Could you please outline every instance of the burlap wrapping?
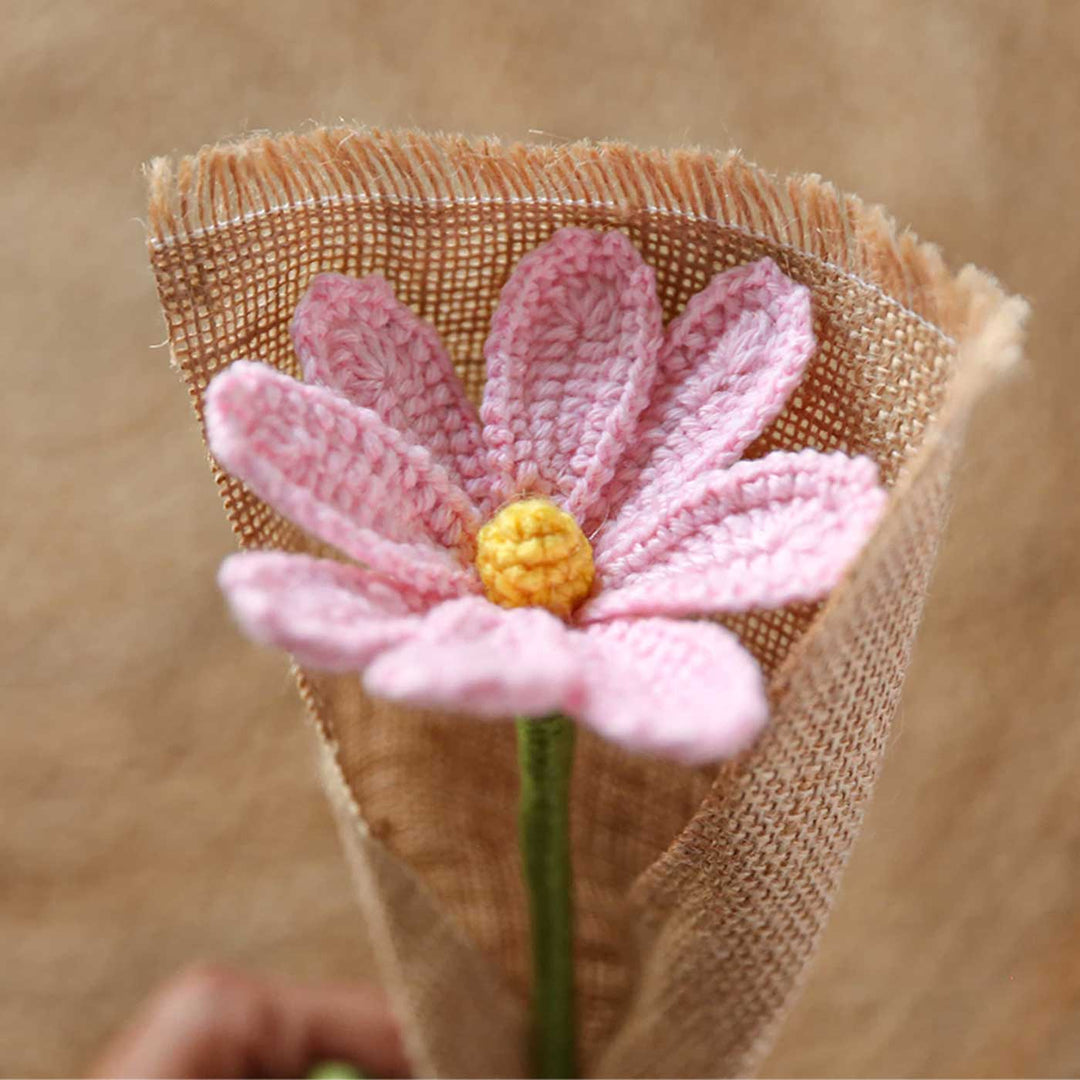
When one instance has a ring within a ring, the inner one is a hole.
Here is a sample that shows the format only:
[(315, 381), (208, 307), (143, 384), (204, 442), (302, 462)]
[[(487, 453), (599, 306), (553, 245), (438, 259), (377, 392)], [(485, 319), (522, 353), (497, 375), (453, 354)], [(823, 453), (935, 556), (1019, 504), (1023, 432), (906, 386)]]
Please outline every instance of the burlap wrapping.
[[(853, 572), (825, 603), (729, 620), (770, 674), (773, 717), (768, 733), (742, 761), (698, 772), (631, 756), (585, 734), (579, 741), (573, 798), (582, 1062), (595, 1075), (728, 1075), (750, 1073), (764, 1054), (819, 937), (885, 747), (943, 524), (953, 459), (972, 400), (1016, 356), (1024, 305), (973, 268), (952, 277), (934, 249), (894, 230), (885, 215), (809, 176), (779, 182), (733, 155), (641, 152), (624, 146), (506, 147), (487, 141), (321, 129), (302, 136), (254, 140), (151, 166), (150, 252), (175, 359), (199, 414), (208, 379), (236, 358), (254, 358), (299, 375), (287, 328), (298, 299), (318, 271), (385, 275), (401, 299), (438, 328), (474, 398), (483, 384), (482, 344), (501, 287), (519, 257), (564, 224), (622, 229), (654, 268), (668, 318), (719, 270), (767, 255), (813, 291), (818, 352), (790, 405), (750, 451), (807, 446), (871, 454), (892, 492), (890, 511)], [(408, 712), (365, 699), (355, 679), (299, 673), (380, 976), (393, 996), (418, 1073), (434, 1075), (524, 1075), (528, 934), (515, 833), (516, 769), (512, 726)], [(226, 509), (243, 546), (312, 550), (318, 547), (219, 470), (215, 472)]]

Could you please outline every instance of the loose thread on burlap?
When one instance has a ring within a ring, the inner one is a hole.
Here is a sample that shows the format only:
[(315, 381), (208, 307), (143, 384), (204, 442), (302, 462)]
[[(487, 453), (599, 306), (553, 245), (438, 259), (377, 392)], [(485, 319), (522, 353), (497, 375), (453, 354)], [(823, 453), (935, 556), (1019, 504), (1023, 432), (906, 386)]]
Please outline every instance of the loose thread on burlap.
[(545, 1078), (576, 1076), (575, 1057), (572, 876), (569, 823), (569, 800), (575, 731), (572, 720), (557, 714), (538, 719), (521, 718), (516, 722), (520, 781), (520, 843), (531, 917), (533, 969), (532, 994), (534, 1076)]

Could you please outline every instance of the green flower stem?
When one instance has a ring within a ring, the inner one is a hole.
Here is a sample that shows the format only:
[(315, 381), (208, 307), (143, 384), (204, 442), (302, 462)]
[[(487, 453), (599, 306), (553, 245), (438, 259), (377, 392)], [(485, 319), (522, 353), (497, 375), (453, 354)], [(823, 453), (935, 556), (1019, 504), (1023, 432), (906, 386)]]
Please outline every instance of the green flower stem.
[(533, 960), (533, 1029), (535, 1076), (543, 1078), (567, 1078), (575, 1076), (575, 1063), (572, 880), (569, 826), (569, 794), (575, 730), (571, 720), (558, 714), (538, 719), (517, 720), (518, 753), (521, 782), (520, 805), (520, 842), (531, 915)]
[(306, 1074), (306, 1080), (365, 1080), (366, 1074), (350, 1063), (341, 1061), (329, 1060), (314, 1065)]

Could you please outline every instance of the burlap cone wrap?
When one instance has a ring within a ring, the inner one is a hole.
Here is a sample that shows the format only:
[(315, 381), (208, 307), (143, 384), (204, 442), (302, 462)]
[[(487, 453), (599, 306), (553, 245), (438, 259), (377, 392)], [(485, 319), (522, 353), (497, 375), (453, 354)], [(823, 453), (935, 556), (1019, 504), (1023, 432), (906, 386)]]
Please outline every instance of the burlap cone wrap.
[[(739, 762), (700, 771), (633, 757), (585, 734), (579, 741), (573, 801), (582, 1061), (588, 1075), (718, 1076), (750, 1073), (763, 1056), (812, 954), (876, 775), (900, 691), (945, 516), (951, 470), (967, 414), (979, 391), (1016, 358), (1024, 305), (973, 268), (952, 276), (934, 249), (894, 230), (885, 215), (811, 176), (779, 181), (733, 155), (645, 152), (622, 146), (506, 147), (492, 141), (320, 129), (301, 136), (256, 139), (150, 167), (149, 247), (173, 354), (199, 414), (209, 378), (236, 358), (259, 359), (299, 376), (287, 328), (297, 302), (316, 272), (382, 273), (400, 298), (439, 330), (474, 397), (483, 384), (482, 344), (502, 285), (520, 256), (565, 224), (624, 231), (655, 269), (665, 313), (671, 318), (719, 270), (767, 255), (812, 290), (819, 348), (802, 386), (750, 454), (805, 446), (871, 454), (892, 492), (889, 512), (858, 563), (826, 603), (729, 620), (770, 674), (773, 716), (767, 735)], [(513, 726), (407, 712), (365, 699), (356, 679), (299, 672), (300, 688), (312, 718), (378, 973), (394, 999), (419, 1075), (526, 1075), (527, 926), (515, 834), (516, 771)], [(227, 512), (243, 546), (315, 551), (316, 545), (227, 476), (214, 470)]]

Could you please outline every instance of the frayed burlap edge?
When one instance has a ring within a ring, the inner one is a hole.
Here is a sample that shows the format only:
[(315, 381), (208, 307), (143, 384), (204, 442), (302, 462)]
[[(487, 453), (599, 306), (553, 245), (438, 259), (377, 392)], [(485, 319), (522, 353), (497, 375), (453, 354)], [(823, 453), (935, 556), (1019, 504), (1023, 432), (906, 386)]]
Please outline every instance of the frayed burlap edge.
[[(724, 769), (694, 820), (634, 888), (639, 944), (638, 978), (630, 1008), (594, 1069), (609, 1075), (720, 1075), (750, 1072), (762, 1057), (811, 955), (880, 761), (945, 514), (950, 467), (969, 409), (982, 389), (1017, 358), (1025, 306), (973, 267), (951, 276), (936, 249), (894, 229), (886, 214), (812, 176), (777, 181), (733, 154), (723, 158), (697, 151), (640, 151), (624, 146), (504, 147), (494, 141), (338, 129), (206, 149), (176, 166), (158, 159), (149, 167), (151, 250), (189, 242), (237, 221), (261, 221), (273, 233), (277, 217), (297, 207), (377, 200), (424, 204), (517, 203), (604, 207), (615, 221), (644, 211), (720, 223), (822, 261), (953, 339), (959, 353), (946, 397), (893, 487), (893, 511), (865, 554), (773, 677), (774, 723), (768, 737), (748, 758)], [(408, 1044), (419, 1073), (508, 1075), (521, 1071), (524, 1025), (520, 1003), (505, 990), (500, 974), (466, 942), (413, 875), (368, 834), (319, 714), (317, 695), (302, 676), (301, 688), (324, 741), (327, 781), (380, 967), (402, 1016)], [(879, 578), (909, 594), (900, 646), (890, 663), (885, 704), (862, 730), (857, 769), (844, 773), (844, 746), (804, 738), (845, 694), (824, 660), (831, 640), (849, 645), (867, 614), (865, 600)], [(754, 912), (754, 882), (777, 871), (761, 859), (789, 860), (793, 874), (811, 868), (821, 900), (803, 920), (736, 927), (739, 903)], [(762, 798), (771, 775), (810, 793), (828, 812), (810, 814), (829, 857), (820, 860), (811, 846), (793, 858), (784, 823), (806, 818), (806, 808)], [(766, 835), (740, 847), (732, 841), (747, 815), (767, 817)], [(896, 554), (906, 545), (915, 553), (905, 560)]]
[[(723, 156), (693, 149), (643, 150), (616, 143), (578, 143), (556, 147), (500, 144), (499, 140), (343, 129), (318, 129), (308, 133), (256, 138), (207, 148), (174, 164), (167, 158), (153, 159), (146, 171), (150, 190), (149, 239), (152, 246), (190, 239), (238, 219), (271, 219), (284, 208), (357, 199), (381, 199), (426, 203), (494, 202), (602, 206), (625, 218), (642, 209), (721, 222), (813, 256), (873, 286), (952, 337), (971, 325), (977, 307), (994, 306), (1005, 297), (993, 280), (972, 268), (954, 278), (936, 247), (897, 227), (881, 207), (868, 205), (812, 174), (780, 180), (751, 165), (735, 151)], [(1010, 363), (1013, 355), (1005, 355), (990, 366)]]

